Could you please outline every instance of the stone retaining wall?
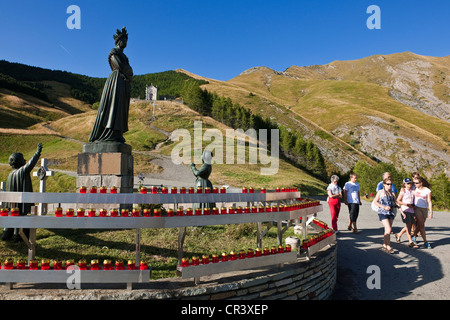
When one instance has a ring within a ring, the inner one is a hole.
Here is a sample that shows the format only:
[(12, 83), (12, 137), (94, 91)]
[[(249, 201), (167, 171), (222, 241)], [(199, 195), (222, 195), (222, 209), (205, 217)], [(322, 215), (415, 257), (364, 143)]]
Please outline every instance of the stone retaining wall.
[(237, 279), (228, 283), (189, 289), (182, 289), (176, 294), (178, 299), (202, 299), (209, 300), (222, 299), (245, 300), (261, 300), (266, 299), (270, 300), (287, 299), (295, 300), (300, 299), (314, 299), (321, 300), (328, 299), (331, 295), (334, 289), (336, 283), (337, 253), (337, 246), (333, 245), (327, 249), (318, 253), (314, 256), (309, 261), (302, 257), (298, 263), (286, 265), (280, 268), (267, 270), (265, 274), (256, 275), (252, 273), (248, 273), (246, 279)]
[(51, 288), (41, 284), (34, 285), (30, 289), (27, 284), (15, 284), (11, 291), (4, 286), (0, 287), (0, 300), (57, 300), (146, 300), (246, 300), (311, 299), (324, 300), (331, 297), (336, 283), (337, 265), (337, 244), (333, 244), (312, 256), (310, 260), (301, 257), (298, 262), (270, 268), (251, 270), (201, 277), (199, 285), (194, 285), (193, 279), (170, 278), (154, 280), (147, 283), (133, 284), (133, 290), (121, 289), (107, 289), (98, 285), (82, 285), (80, 290), (68, 290), (63, 284)]

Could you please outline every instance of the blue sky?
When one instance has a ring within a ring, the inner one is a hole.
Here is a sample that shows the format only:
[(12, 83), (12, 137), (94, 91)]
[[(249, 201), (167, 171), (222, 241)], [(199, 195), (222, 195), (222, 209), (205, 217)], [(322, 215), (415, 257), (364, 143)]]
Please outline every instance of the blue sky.
[[(136, 74), (152, 73), (182, 68), (199, 75), (220, 80), (229, 80), (249, 68), (263, 65), (281, 72), (293, 65), (303, 66), (329, 63), (335, 60), (353, 60), (376, 54), (387, 54), (408, 51), (423, 55), (436, 56), (450, 55), (450, 0), (417, 1), (413, 0), (282, 0), (278, 1), (254, 0), (208, 0), (109, 1), (61, 0), (30, 0), (12, 1), (0, 0), (0, 27), (3, 32), (0, 47), (0, 59), (56, 70), (63, 70), (95, 77), (107, 77), (110, 72), (106, 56), (114, 46), (113, 35), (116, 29), (126, 25), (129, 35), (128, 46), (125, 51)], [(366, 12), (369, 5), (377, 5), (381, 11), (381, 29), (368, 30), (366, 22), (371, 15)], [(81, 29), (67, 29), (66, 22), (71, 15), (65, 12), (70, 5), (77, 5), (81, 11)]]

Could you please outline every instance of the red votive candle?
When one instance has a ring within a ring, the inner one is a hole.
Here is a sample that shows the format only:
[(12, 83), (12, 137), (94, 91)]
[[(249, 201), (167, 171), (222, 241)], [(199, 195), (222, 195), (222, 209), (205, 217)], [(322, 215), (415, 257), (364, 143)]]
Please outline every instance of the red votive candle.
[(63, 212), (62, 208), (56, 208), (55, 211), (55, 217), (61, 217), (63, 216)]
[(228, 212), (230, 214), (234, 214), (235, 212), (235, 207), (229, 207)]
[(19, 269), (25, 269), (25, 261), (24, 259), (21, 259), (17, 260), (16, 264), (16, 268)]
[(135, 261), (131, 259), (129, 261), (128, 259), (127, 265), (127, 269), (130, 270), (135, 270), (136, 268)]
[(212, 263), (218, 263), (219, 261), (219, 255), (216, 254), (212, 254)]
[(249, 193), (254, 193), (254, 188), (252, 187), (249, 188)]
[(285, 252), (291, 252), (291, 245), (289, 244), (287, 244), (285, 248)]
[(123, 262), (120, 258), (119, 260), (116, 260), (115, 263), (115, 270), (122, 270), (124, 269)]
[(148, 269), (148, 265), (147, 261), (143, 260), (145, 261), (141, 261), (140, 264), (140, 270), (146, 270)]
[(210, 187), (206, 187), (205, 189), (205, 193), (208, 194), (212, 193), (211, 192), (211, 188)]
[(161, 209), (158, 208), (154, 209), (154, 211), (153, 216), (156, 217), (161, 217)]
[(250, 207), (246, 206), (244, 208), (244, 213), (250, 213)]
[(162, 187), (162, 194), (168, 194), (168, 187)]
[(78, 263), (78, 268), (79, 266), (80, 270), (87, 270), (87, 264), (85, 259), (80, 259)]
[(90, 193), (97, 193), (97, 187), (95, 186), (91, 186), (90, 189)]
[(226, 207), (221, 207), (220, 212), (220, 214), (227, 214), (227, 211)]
[(151, 194), (157, 194), (158, 191), (156, 186), (152, 186), (151, 189)]
[(255, 256), (258, 257), (262, 255), (262, 252), (260, 248), (257, 248), (255, 251)]
[(249, 248), (247, 251), (247, 257), (249, 258), (253, 258), (254, 256), (254, 250)]
[(38, 261), (36, 259), (32, 259), (31, 261), (30, 259), (29, 265), (29, 269), (32, 270), (38, 270)]
[(242, 188), (242, 193), (248, 193), (248, 189), (245, 187)]
[(195, 212), (196, 217), (198, 215), (202, 215), (202, 209), (201, 208), (197, 208), (196, 207)]
[(220, 189), (220, 193), (226, 193), (226, 188), (225, 187), (221, 187)]
[(102, 186), (101, 188), (100, 186), (100, 193), (102, 194), (106, 194), (107, 192), (107, 187), (106, 186)]
[(139, 217), (140, 215), (140, 210), (137, 208), (133, 208), (132, 211), (132, 217)]
[(189, 267), (189, 258), (182, 258), (181, 261), (181, 267)]
[(204, 208), (203, 213), (205, 215), (210, 215), (211, 213), (211, 209), (209, 208)]
[(196, 192), (199, 194), (203, 193), (203, 188), (201, 187), (197, 187), (196, 191), (197, 190)]
[(177, 187), (172, 187), (171, 190), (171, 194), (177, 194)]
[(110, 216), (113, 217), (118, 217), (118, 209), (114, 209), (116, 208), (110, 210)]
[(221, 255), (221, 261), (224, 262), (228, 261), (228, 254), (225, 252), (224, 251)]
[(14, 263), (12, 258), (7, 258), (5, 261), (4, 265), (4, 269), (13, 269), (14, 267)]
[(121, 209), (121, 217), (129, 217), (129, 210), (127, 209)]
[(77, 217), (84, 217), (85, 215), (85, 209), (81, 208), (78, 208), (77, 211)]
[(82, 193), (84, 194), (87, 193), (87, 188), (85, 186), (81, 186), (79, 190), (81, 194)]
[(252, 206), (251, 211), (253, 213), (257, 213), (258, 212), (258, 208), (256, 206)]
[(110, 193), (113, 194), (117, 194), (117, 187), (112, 186), (110, 189)]
[(205, 255), (203, 255), (202, 258), (202, 264), (209, 264), (209, 256)]
[(245, 251), (244, 250), (240, 250), (239, 253), (239, 254), (238, 258), (241, 259), (245, 259)]
[(219, 188), (217, 187), (213, 187), (213, 193), (219, 193)]
[(271, 212), (271, 208), (268, 204), (265, 209), (266, 212)]
[(261, 188), (261, 193), (266, 193), (266, 189), (265, 188)]
[(95, 217), (96, 215), (96, 210), (94, 209), (89, 209), (88, 212), (88, 217)]
[(62, 270), (62, 261), (59, 259), (57, 259), (53, 261), (53, 269), (56, 270)]
[(188, 193), (190, 194), (193, 194), (195, 190), (193, 187), (191, 187), (188, 189)]
[(191, 208), (187, 208), (186, 211), (186, 215), (188, 216), (192, 216), (193, 214), (193, 209)]
[(2, 208), (0, 211), (0, 216), (8, 216), (9, 214), (9, 209), (5, 208)]
[(272, 212), (277, 212), (278, 210), (278, 206), (274, 205), (272, 207)]
[(66, 217), (73, 217), (74, 215), (74, 209), (72, 208), (68, 208), (66, 211)]
[(143, 194), (147, 194), (147, 188), (145, 187), (141, 187), (140, 189), (140, 193)]
[(281, 190), (278, 186), (276, 189), (276, 192), (281, 192)]
[(143, 209), (143, 216), (146, 217), (151, 217), (151, 209), (145, 208), (147, 209)]
[(170, 217), (174, 216), (174, 209), (170, 208), (168, 209), (167, 210), (167, 216)]
[(193, 256), (192, 259), (192, 265), (194, 266), (198, 266), (199, 264), (199, 257), (197, 256)]
[(96, 259), (92, 259), (91, 262), (90, 266), (90, 270), (99, 270), (99, 261)]
[(186, 188), (185, 187), (181, 187), (180, 190), (180, 194), (186, 194)]
[(72, 259), (68, 259), (70, 260), (66, 260), (66, 269), (71, 266), (74, 265), (74, 260)]
[(105, 259), (103, 262), (103, 270), (111, 270), (111, 260)]
[(284, 253), (284, 247), (280, 245), (279, 247), (278, 245), (278, 253)]
[(213, 216), (214, 215), (218, 215), (219, 213), (219, 209), (216, 207), (214, 207), (212, 211)]
[(19, 216), (19, 208), (15, 207), (16, 208), (12, 208), (11, 211), (11, 216)]
[(177, 208), (176, 216), (183, 216), (183, 209), (179, 208)]
[(263, 255), (269, 255), (270, 253), (268, 246), (267, 248), (266, 246), (263, 250)]
[(233, 261), (237, 259), (237, 255), (236, 252), (232, 251), (230, 253), (230, 260), (234, 260)]
[(107, 210), (103, 208), (101, 210), (100, 208), (99, 215), (101, 217), (107, 217)]
[(265, 211), (265, 207), (262, 205), (260, 205), (258, 209), (258, 212), (264, 212)]

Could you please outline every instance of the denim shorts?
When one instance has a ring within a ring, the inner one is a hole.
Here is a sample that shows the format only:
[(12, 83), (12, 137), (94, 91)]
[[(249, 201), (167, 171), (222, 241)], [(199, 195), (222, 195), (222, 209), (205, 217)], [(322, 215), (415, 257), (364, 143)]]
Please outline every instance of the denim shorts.
[(382, 214), (378, 214), (380, 222), (381, 221), (387, 219), (394, 219), (394, 215), (389, 214), (389, 215)]

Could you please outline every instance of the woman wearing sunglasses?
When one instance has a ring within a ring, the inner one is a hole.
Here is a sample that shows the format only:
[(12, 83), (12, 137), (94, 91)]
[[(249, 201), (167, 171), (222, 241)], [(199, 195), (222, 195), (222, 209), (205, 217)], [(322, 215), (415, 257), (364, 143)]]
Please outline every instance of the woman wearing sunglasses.
[(378, 212), (379, 219), (382, 223), (384, 227), (384, 239), (382, 249), (384, 251), (391, 254), (395, 252), (390, 245), (390, 236), (392, 229), (392, 224), (395, 216), (394, 211), (396, 207), (396, 198), (394, 192), (391, 191), (392, 181), (388, 178), (383, 179), (383, 188), (377, 192), (374, 200), (375, 204), (379, 207)]
[(431, 191), (428, 183), (423, 177), (419, 176), (413, 180), (415, 185), (414, 198), (414, 202), (415, 206), (414, 209), (414, 213), (417, 219), (417, 227), (414, 231), (412, 239), (415, 244), (416, 242), (417, 233), (420, 232), (424, 242), (424, 246), (427, 248), (431, 248), (431, 245), (428, 243), (425, 232), (425, 224), (426, 218), (432, 219), (433, 215), (431, 196)]
[(415, 223), (414, 214), (414, 198), (413, 181), (409, 178), (405, 178), (403, 181), (403, 186), (397, 199), (398, 204), (401, 206), (400, 208), (402, 220), (405, 224), (405, 226), (399, 234), (395, 234), (398, 244), (401, 240), (401, 236), (405, 233), (407, 234), (409, 242), (409, 246), (413, 248), (418, 248), (417, 244), (413, 242), (411, 235), (412, 227)]

